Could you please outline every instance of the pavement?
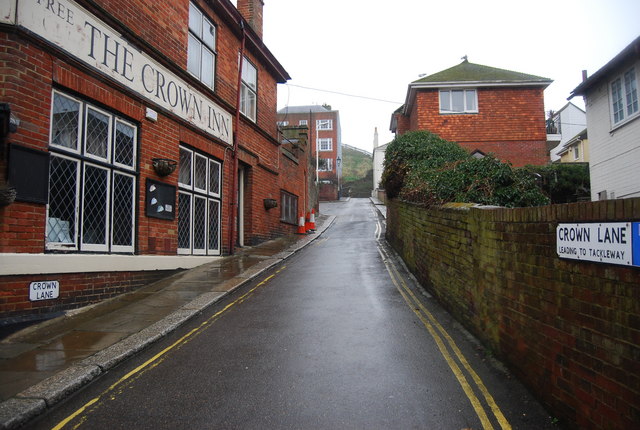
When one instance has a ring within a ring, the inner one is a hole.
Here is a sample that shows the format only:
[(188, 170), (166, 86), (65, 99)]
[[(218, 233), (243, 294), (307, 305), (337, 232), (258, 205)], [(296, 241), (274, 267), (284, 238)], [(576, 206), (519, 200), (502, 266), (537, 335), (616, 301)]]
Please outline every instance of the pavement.
[(52, 407), (107, 371), (167, 335), (235, 290), (285, 260), (317, 239), (335, 220), (335, 216), (319, 215), (316, 219), (316, 233), (286, 236), (252, 247), (240, 248), (234, 256), (219, 258), (212, 262), (177, 274), (134, 291), (100, 303), (70, 312), (65, 315), (24, 329), (0, 340), (0, 429), (17, 428)]
[(386, 219), (387, 217), (387, 209), (385, 203), (379, 200), (378, 198), (374, 197), (370, 197), (370, 201), (372, 202), (379, 213)]

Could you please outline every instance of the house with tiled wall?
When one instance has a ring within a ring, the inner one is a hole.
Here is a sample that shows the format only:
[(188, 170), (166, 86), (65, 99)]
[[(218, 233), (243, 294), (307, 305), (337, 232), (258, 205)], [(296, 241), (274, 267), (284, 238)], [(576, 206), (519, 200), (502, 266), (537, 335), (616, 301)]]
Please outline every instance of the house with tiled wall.
[(316, 177), (319, 189), (319, 199), (329, 201), (338, 199), (342, 174), (342, 147), (339, 111), (332, 110), (330, 106), (309, 105), (307, 106), (286, 106), (278, 111), (277, 119), (279, 127), (294, 126), (308, 126), (312, 155), (316, 163)]
[(553, 81), (546, 78), (472, 63), (465, 59), (461, 64), (424, 77), (409, 84), (405, 104), (392, 115), (390, 131), (400, 135), (408, 131), (427, 130), (447, 140), (458, 143), (476, 156), (492, 153), (500, 160), (511, 162), (515, 167), (529, 164), (540, 165), (548, 163), (549, 157), (546, 147), (546, 134), (543, 90)]
[[(307, 206), (305, 170), (284, 155), (276, 126), (277, 84), (286, 82), (290, 76), (262, 41), (262, 0), (237, 0), (237, 7), (228, 0), (176, 0), (151, 7), (143, 0), (70, 0), (62, 2), (31, 0), (11, 0), (0, 3), (0, 113), (3, 126), (0, 156), (0, 195), (14, 194), (0, 204), (0, 323), (43, 316), (98, 301), (130, 290), (178, 270), (202, 264), (243, 247), (296, 231), (297, 222), (286, 215)], [(44, 287), (49, 293), (36, 297)]]

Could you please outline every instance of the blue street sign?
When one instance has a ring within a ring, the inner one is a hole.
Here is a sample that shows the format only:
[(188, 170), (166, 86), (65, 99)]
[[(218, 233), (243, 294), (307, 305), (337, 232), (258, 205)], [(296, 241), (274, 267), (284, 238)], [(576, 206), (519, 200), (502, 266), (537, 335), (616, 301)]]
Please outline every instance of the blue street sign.
[(636, 266), (640, 266), (640, 222), (633, 222), (632, 225), (632, 243), (633, 265)]

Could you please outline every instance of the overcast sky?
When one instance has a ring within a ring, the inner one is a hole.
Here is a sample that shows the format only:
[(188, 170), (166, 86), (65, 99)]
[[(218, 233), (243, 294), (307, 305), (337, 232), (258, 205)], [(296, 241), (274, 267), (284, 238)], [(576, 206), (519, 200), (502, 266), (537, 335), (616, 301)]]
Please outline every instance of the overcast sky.
[[(557, 110), (564, 106), (570, 93), (581, 81), (581, 70), (586, 69), (590, 75), (609, 61), (640, 34), (640, 0), (548, 0), (530, 1), (508, 0), (467, 0), (447, 1), (407, 0), (382, 1), (360, 0), (264, 0), (264, 42), (292, 77), (287, 85), (278, 85), (278, 107), (327, 103), (340, 112), (343, 143), (372, 151), (374, 128), (378, 128), (380, 144), (388, 143), (394, 137), (389, 130), (391, 113), (404, 103), (408, 84), (423, 74), (432, 74), (457, 65), (466, 54), (470, 62), (549, 78), (554, 81), (545, 91), (545, 110)], [(582, 98), (575, 98), (574, 103), (583, 108)]]

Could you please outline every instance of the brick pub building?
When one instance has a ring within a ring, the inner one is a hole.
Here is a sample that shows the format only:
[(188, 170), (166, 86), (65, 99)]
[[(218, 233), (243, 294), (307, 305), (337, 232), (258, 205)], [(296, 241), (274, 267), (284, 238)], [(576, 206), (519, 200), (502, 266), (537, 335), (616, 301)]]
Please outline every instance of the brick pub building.
[(287, 106), (278, 111), (277, 119), (280, 127), (306, 126), (309, 130), (309, 138), (311, 153), (314, 160), (315, 178), (318, 184), (319, 199), (326, 201), (339, 200), (342, 172), (342, 152), (341, 131), (339, 111), (332, 110), (330, 106), (308, 105), (306, 106)]
[(458, 65), (410, 83), (404, 105), (392, 114), (390, 131), (400, 135), (408, 131), (427, 130), (447, 140), (455, 142), (466, 148), (475, 156), (483, 156), (492, 152), (499, 160), (511, 162), (516, 168), (527, 164), (540, 165), (550, 162), (546, 145), (546, 134), (543, 90), (553, 81), (542, 77), (470, 63), (466, 59)]
[[(298, 212), (309, 208), (305, 171), (309, 164), (283, 154), (276, 126), (276, 87), (290, 78), (283, 67), (262, 42), (262, 0), (238, 0), (237, 8), (228, 0), (178, 0), (154, 3), (138, 0), (11, 0), (0, 3), (0, 114), (3, 126), (0, 159), (0, 193), (10, 197), (0, 201), (0, 324), (48, 316), (67, 309), (89, 304), (144, 285), (176, 270), (198, 266), (236, 249), (296, 231)], [(4, 190), (16, 189), (15, 202)]]

